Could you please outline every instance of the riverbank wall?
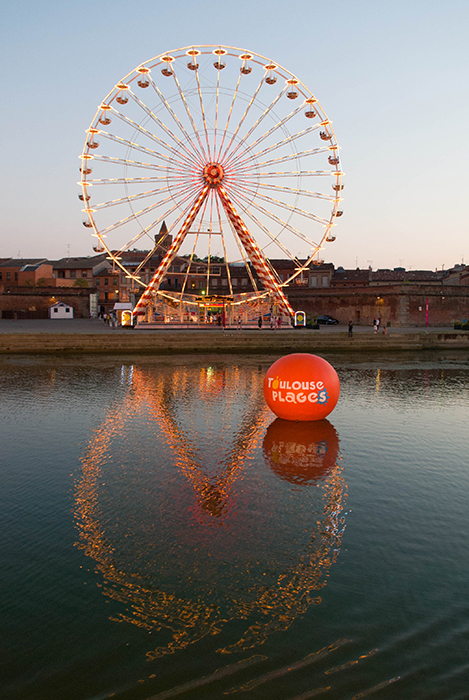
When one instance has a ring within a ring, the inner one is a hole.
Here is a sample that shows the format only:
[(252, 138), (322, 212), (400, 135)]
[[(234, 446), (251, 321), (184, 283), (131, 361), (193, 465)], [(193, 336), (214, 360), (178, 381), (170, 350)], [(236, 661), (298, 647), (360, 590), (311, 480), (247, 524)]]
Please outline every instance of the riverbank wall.
[(346, 331), (322, 333), (312, 329), (269, 331), (265, 330), (187, 331), (118, 332), (100, 335), (91, 333), (0, 333), (0, 355), (23, 354), (32, 355), (59, 354), (136, 354), (161, 355), (214, 353), (227, 354), (285, 354), (295, 352), (343, 352), (347, 353), (413, 351), (450, 349), (469, 349), (469, 332), (428, 332), (376, 334), (357, 334), (350, 339)]

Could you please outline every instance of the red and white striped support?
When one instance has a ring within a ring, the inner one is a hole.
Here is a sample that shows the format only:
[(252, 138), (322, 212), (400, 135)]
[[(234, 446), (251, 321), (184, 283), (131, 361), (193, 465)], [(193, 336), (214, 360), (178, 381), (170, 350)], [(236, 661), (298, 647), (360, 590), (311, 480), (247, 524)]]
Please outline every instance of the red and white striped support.
[(294, 314), (293, 310), (271, 271), (263, 254), (233, 206), (223, 186), (217, 185), (217, 192), (227, 215), (245, 249), (248, 256), (255, 270), (265, 289), (273, 293), (277, 300), (283, 312), (291, 316)]
[(181, 228), (163, 259), (155, 274), (149, 283), (133, 311), (133, 316), (141, 316), (145, 314), (145, 308), (151, 300), (152, 293), (158, 291), (159, 287), (164, 276), (173, 259), (179, 250), (191, 226), (207, 197), (210, 189), (210, 185), (206, 184), (195, 201)]

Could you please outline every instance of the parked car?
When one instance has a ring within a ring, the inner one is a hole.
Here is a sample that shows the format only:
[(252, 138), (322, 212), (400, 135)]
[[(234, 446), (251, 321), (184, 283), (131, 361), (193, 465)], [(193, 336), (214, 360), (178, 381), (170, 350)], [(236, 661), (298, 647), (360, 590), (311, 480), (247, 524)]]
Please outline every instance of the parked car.
[(317, 318), (317, 324), (334, 325), (339, 323), (339, 321), (338, 320), (328, 315), (319, 315)]

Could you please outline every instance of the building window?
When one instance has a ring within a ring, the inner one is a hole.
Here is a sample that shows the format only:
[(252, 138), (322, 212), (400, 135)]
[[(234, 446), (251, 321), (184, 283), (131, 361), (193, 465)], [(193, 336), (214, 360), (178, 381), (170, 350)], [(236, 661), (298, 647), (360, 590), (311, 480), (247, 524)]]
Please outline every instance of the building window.
[(329, 279), (327, 276), (323, 276), (322, 279), (322, 286), (327, 288)]
[(242, 278), (241, 282), (242, 286), (247, 286), (247, 284), (248, 280), (246, 278)]
[(226, 278), (222, 278), (221, 283), (222, 281), (222, 286), (226, 287), (228, 284), (228, 280)]
[(108, 301), (108, 293), (106, 290), (105, 295), (105, 301)]
[(316, 287), (317, 285), (317, 277), (313, 275), (313, 276), (310, 277), (310, 287)]
[(96, 281), (96, 285), (99, 286), (100, 284), (100, 279), (98, 278), (94, 281)]
[(104, 284), (106, 285), (104, 286), (107, 286), (109, 282), (108, 278), (105, 278)]
[(85, 278), (87, 277), (87, 271), (85, 270), (83, 271), (82, 272), (82, 277)]
[(15, 281), (18, 281), (18, 272), (16, 272), (15, 271), (14, 276)]
[(53, 311), (54, 313), (58, 313), (58, 308), (54, 308)]
[(69, 313), (70, 312), (70, 308), (68, 307), (66, 307), (65, 310), (66, 313)]
[(117, 278), (114, 278), (113, 281), (113, 286), (117, 286), (117, 280), (118, 282)]
[(10, 281), (11, 279), (11, 274), (9, 271), (6, 273), (6, 277), (7, 281)]
[(71, 270), (70, 273), (70, 278), (74, 279), (76, 276), (76, 272), (75, 270)]
[(0, 282), (3, 278), (3, 274), (1, 270), (0, 273)]
[(233, 287), (236, 287), (238, 284), (238, 279), (236, 278), (237, 279), (232, 279), (232, 283)]
[(218, 283), (218, 280), (216, 279), (212, 279), (211, 282), (213, 287), (217, 287)]
[(65, 277), (65, 271), (59, 271), (58, 276), (60, 279), (64, 279)]

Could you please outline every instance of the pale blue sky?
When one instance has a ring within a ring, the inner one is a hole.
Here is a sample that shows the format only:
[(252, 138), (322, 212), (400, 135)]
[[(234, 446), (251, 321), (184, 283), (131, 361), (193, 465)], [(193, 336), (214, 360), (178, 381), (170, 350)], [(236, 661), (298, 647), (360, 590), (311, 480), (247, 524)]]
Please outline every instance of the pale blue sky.
[(466, 216), (469, 101), (468, 97), (469, 5), (461, 0), (438, 2), (415, 0), (337, 0), (333, 3), (301, 0), (216, 1), (126, 2), (119, 0), (48, 1), (38, 2), (20, 0), (3, 8), (0, 36), (2, 55), (2, 211), (0, 256), (63, 256), (92, 254), (89, 233), (83, 226), (76, 182), (85, 133), (97, 107), (116, 82), (139, 64), (164, 51), (192, 44), (224, 44), (249, 49), (275, 60), (300, 78), (317, 96), (333, 124), (340, 147), (345, 178), (344, 214), (335, 230), (338, 239), (324, 250), (324, 258), (337, 266), (438, 268), (469, 260)]

